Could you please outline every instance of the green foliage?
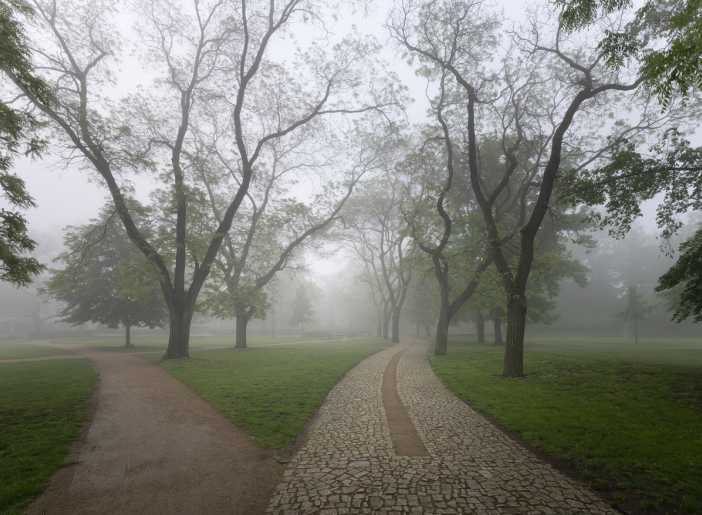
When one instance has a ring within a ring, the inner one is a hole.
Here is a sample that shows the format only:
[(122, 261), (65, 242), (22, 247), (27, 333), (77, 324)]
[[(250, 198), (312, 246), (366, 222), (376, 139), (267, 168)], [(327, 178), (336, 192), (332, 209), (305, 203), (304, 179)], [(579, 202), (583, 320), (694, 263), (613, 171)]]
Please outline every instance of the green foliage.
[(61, 313), (61, 319), (76, 326), (90, 321), (114, 328), (120, 325), (155, 327), (163, 324), (167, 314), (162, 298), (158, 276), (141, 252), (133, 245), (112, 208), (108, 205), (103, 209), (99, 218), (91, 223), (68, 231), (65, 236), (64, 241), (67, 251), (57, 258), (66, 265), (63, 270), (53, 270), (46, 289), (49, 295), (66, 304)]
[(606, 213), (598, 217), (599, 223), (616, 235), (622, 235), (629, 231), (634, 220), (642, 215), (641, 204), (659, 194), (664, 195), (657, 209), (657, 223), (662, 228), (664, 237), (670, 237), (681, 225), (677, 215), (702, 209), (702, 147), (695, 147), (675, 129), (666, 132), (661, 141), (651, 146), (647, 154), (639, 150), (635, 142), (625, 140), (614, 143), (609, 161), (606, 165), (568, 179), (571, 193), (576, 199), (591, 205), (604, 205)]
[(68, 359), (62, 360), (0, 364), (0, 464), (0, 512), (4, 514), (20, 513), (33, 497), (39, 495), (52, 475), (61, 467), (68, 453), (70, 445), (78, 436), (87, 415), (89, 397), (98, 377), (87, 360)]
[(499, 349), (473, 345), (454, 345), (450, 354), (432, 358), (432, 367), (449, 388), (479, 411), (491, 415), (499, 424), (516, 433), (527, 443), (568, 466), (569, 470), (630, 513), (699, 513), (702, 509), (702, 438), (698, 429), (702, 423), (702, 412), (699, 408), (702, 397), (702, 356), (698, 341), (684, 347), (673, 342), (642, 342), (633, 357), (631, 344), (610, 341), (600, 344), (595, 340), (573, 342), (557, 341), (550, 344), (528, 344), (528, 377), (516, 380), (504, 379), (498, 375), (502, 365), (502, 355)]
[(243, 353), (229, 350), (198, 352), (188, 362), (176, 361), (163, 362), (162, 366), (170, 373), (191, 387), (237, 426), (248, 432), (260, 446), (272, 448), (283, 448), (291, 445), (321, 404), (328, 393), (347, 371), (367, 356), (384, 348), (381, 340), (369, 339), (340, 342), (331, 341), (309, 345), (301, 344), (262, 348), (254, 347)]
[[(649, 0), (634, 13), (634, 19), (619, 32), (607, 31), (599, 45), (609, 66), (620, 67), (630, 58), (636, 58), (640, 63), (640, 72), (644, 81), (657, 95), (663, 105), (669, 104), (675, 93), (688, 97), (691, 91), (702, 87), (702, 0)], [(600, 16), (632, 8), (632, 0), (553, 0), (561, 9), (561, 24), (567, 30), (574, 30), (592, 24)]]
[[(17, 110), (0, 99), (0, 195), (8, 201), (12, 209), (0, 208), (0, 280), (19, 285), (26, 285), (44, 268), (35, 258), (25, 255), (35, 249), (36, 243), (29, 237), (26, 219), (17, 209), (32, 207), (35, 202), (26, 190), (24, 181), (10, 172), (14, 159), (18, 154), (37, 155), (44, 147), (44, 142), (33, 134), (38, 125), (37, 121), (29, 114)], [(0, 0), (0, 70), (11, 73), (16, 76), (20, 86), (34, 93), (41, 98), (49, 98), (48, 89), (42, 81), (35, 77), (22, 26), (17, 18), (18, 15), (31, 15), (31, 8), (22, 0)]]
[(690, 239), (680, 245), (680, 256), (677, 262), (664, 274), (660, 278), (656, 290), (660, 292), (680, 289), (679, 294), (673, 307), (673, 320), (680, 322), (691, 317), (697, 322), (702, 321), (702, 229), (698, 229)]

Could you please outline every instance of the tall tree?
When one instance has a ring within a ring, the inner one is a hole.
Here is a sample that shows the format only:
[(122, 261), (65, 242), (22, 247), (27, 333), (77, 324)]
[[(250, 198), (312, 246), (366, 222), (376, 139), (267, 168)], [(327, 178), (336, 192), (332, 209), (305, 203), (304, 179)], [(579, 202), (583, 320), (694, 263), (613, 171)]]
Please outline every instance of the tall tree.
[[(18, 154), (37, 155), (45, 146), (43, 141), (36, 136), (37, 120), (29, 111), (13, 107), (18, 100), (16, 96), (12, 99), (0, 99), (0, 195), (8, 202), (10, 209), (0, 208), (0, 280), (22, 286), (31, 282), (32, 278), (42, 270), (43, 266), (34, 258), (28, 255), (36, 248), (36, 242), (29, 237), (26, 219), (20, 210), (34, 206), (34, 200), (27, 190), (23, 180), (11, 172), (14, 160)], [(18, 14), (31, 17), (33, 12), (30, 6), (23, 0), (2, 0), (0, 7), (0, 70), (9, 70), (25, 89), (46, 100), (50, 99), (48, 86), (37, 76), (31, 63), (31, 55)]]
[(347, 240), (357, 256), (364, 264), (375, 303), (378, 308), (382, 308), (382, 335), (394, 342), (399, 342), (400, 318), (410, 284), (412, 280), (415, 251), (406, 222), (402, 216), (401, 207), (403, 193), (400, 175), (391, 173), (390, 156), (386, 156), (386, 165), (381, 174), (371, 183), (367, 181), (347, 206), (343, 214), (345, 225), (348, 229)]
[(447, 353), (449, 325), (463, 305), (473, 296), (480, 283), (480, 276), (491, 266), (491, 259), (485, 257), (483, 246), (483, 232), (470, 206), (463, 202), (461, 197), (453, 191), (460, 162), (444, 116), (446, 98), (445, 75), (440, 81), (440, 93), (435, 103), (434, 109), (440, 128), (440, 136), (426, 141), (401, 164), (403, 168), (411, 170), (413, 179), (419, 186), (412, 195), (412, 205), (405, 214), (411, 229), (412, 235), (420, 249), (430, 257), (439, 293), (439, 311), (435, 334), (434, 354), (442, 355)]
[[(588, 48), (586, 41), (566, 38), (558, 24), (550, 25), (532, 19), (530, 37), (510, 34), (512, 40), (499, 60), (494, 57), (499, 50), (498, 20), (480, 1), (445, 0), (428, 2), (404, 2), (396, 9), (390, 25), (392, 34), (410, 54), (421, 61), (424, 72), (440, 81), (447, 76), (452, 78), (453, 105), (459, 105), (457, 118), (450, 125), (454, 132), (453, 142), (464, 141), (471, 187), (484, 222), (491, 255), (503, 283), (507, 307), (507, 329), (503, 373), (507, 378), (524, 375), (524, 339), (527, 316), (527, 288), (537, 250), (537, 236), (553, 202), (559, 172), (566, 167), (577, 170), (598, 157), (613, 144), (594, 132), (588, 135), (583, 122), (590, 116), (612, 109), (623, 93), (636, 91), (644, 80), (631, 70), (613, 69), (606, 60), (606, 50)], [(488, 181), (480, 160), (482, 140), (499, 138), (502, 169), (496, 181)], [(613, 141), (620, 141), (625, 135), (650, 129), (649, 112), (644, 109), (640, 120), (613, 126)], [(508, 216), (513, 212), (516, 205), (517, 218)]]
[[(56, 259), (64, 264), (64, 268), (51, 271), (45, 290), (53, 298), (65, 304), (59, 315), (60, 319), (73, 325), (81, 325), (89, 322), (102, 324), (112, 328), (123, 327), (125, 331), (125, 347), (131, 347), (131, 328), (136, 327), (161, 327), (167, 319), (167, 311), (162, 299), (157, 274), (153, 267), (131, 242), (117, 217), (113, 206), (108, 205), (102, 209), (99, 218), (86, 225), (68, 229), (64, 238), (66, 250)], [(138, 212), (140, 208), (134, 205), (132, 212)]]
[[(143, 1), (138, 35), (148, 60), (149, 76), (157, 75), (154, 83), (116, 104), (102, 95), (106, 85), (115, 82), (111, 61), (119, 55), (121, 35), (111, 31), (115, 7), (111, 2), (33, 1), (40, 23), (35, 52), (41, 59), (42, 76), (52, 87), (55, 98), (51, 102), (26, 87), (15, 69), (2, 68), (21, 92), (29, 98), (64, 135), (69, 146), (98, 173), (110, 193), (118, 215), (132, 241), (158, 271), (163, 296), (169, 312), (170, 332), (166, 358), (189, 356), (190, 326), (196, 302), (220, 249), (270, 143), (281, 140), (321, 117), (343, 118), (350, 115), (374, 114), (393, 101), (394, 88), (386, 87), (372, 63), (375, 46), (373, 42), (362, 43), (346, 38), (328, 50), (312, 44), (300, 62), (275, 61), (269, 49), (296, 21), (316, 23), (323, 5), (313, 0), (288, 0), (281, 2), (234, 2), (193, 0), (188, 6), (166, 0)], [(237, 163), (238, 180), (233, 183), (218, 227), (204, 237), (207, 243), (199, 260), (188, 259), (189, 237), (204, 238), (188, 225), (188, 190), (192, 181), (195, 138), (191, 129), (206, 130), (216, 124), (227, 129), (218, 147)], [(130, 184), (123, 175), (146, 170), (161, 178), (175, 205), (174, 240), (165, 248), (174, 250), (173, 261), (140, 231), (129, 208)], [(260, 108), (264, 98), (275, 98), (283, 108), (273, 121)], [(372, 82), (369, 103), (358, 102), (353, 94)]]

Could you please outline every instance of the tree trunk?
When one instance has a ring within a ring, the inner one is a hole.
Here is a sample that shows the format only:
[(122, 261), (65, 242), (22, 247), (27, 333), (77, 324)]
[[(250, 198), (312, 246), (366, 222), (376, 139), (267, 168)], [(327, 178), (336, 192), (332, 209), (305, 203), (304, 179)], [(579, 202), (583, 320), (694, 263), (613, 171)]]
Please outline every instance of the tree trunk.
[(494, 330), (494, 345), (501, 345), (505, 342), (503, 341), (502, 328), (502, 317), (495, 316), (493, 320)]
[(249, 319), (244, 315), (237, 315), (235, 319), (235, 349), (240, 350), (247, 349), (247, 327)]
[(131, 342), (131, 325), (129, 324), (124, 324), (125, 332), (125, 348), (132, 348), (133, 346)]
[(633, 326), (634, 344), (638, 344), (639, 335), (638, 326), (638, 322), (637, 318), (633, 318)]
[(435, 338), (435, 355), (445, 355), (447, 352), (447, 344), (449, 323), (448, 306), (442, 305), (440, 308), (439, 319), (437, 323), (437, 326)]
[(383, 324), (382, 331), (382, 337), (387, 340), (390, 338), (390, 318), (389, 316), (384, 314)]
[(392, 311), (392, 343), (399, 343), (400, 339), (399, 334), (400, 312), (401, 310), (397, 309)]
[(189, 342), (192, 317), (192, 308), (175, 305), (169, 311), (169, 320), (170, 329), (169, 340), (165, 358), (170, 359), (189, 358)]
[(383, 330), (382, 315), (379, 314), (377, 318), (377, 327), (376, 329), (377, 337), (383, 337)]
[(478, 343), (485, 343), (485, 320), (481, 312), (477, 311), (475, 317), (475, 321), (477, 340)]
[(511, 295), (508, 301), (507, 320), (507, 336), (504, 357), (504, 362), (503, 375), (506, 377), (522, 377), (524, 374), (524, 366), (523, 362), (524, 350), (524, 340), (527, 309), (527, 304), (525, 294), (516, 293)]

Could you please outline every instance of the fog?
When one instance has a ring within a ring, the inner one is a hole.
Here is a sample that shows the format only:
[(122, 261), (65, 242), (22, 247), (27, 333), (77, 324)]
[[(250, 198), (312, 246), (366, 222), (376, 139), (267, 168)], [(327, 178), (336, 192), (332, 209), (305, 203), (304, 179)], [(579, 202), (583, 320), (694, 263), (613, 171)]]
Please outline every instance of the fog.
[[(662, 244), (655, 224), (655, 210), (661, 196), (644, 203), (642, 217), (637, 221), (635, 231), (621, 239), (610, 238), (605, 231), (595, 232), (596, 246), (590, 250), (574, 245), (570, 249), (588, 269), (588, 284), (578, 286), (568, 279), (562, 280), (553, 298), (552, 315), (548, 324), (535, 323), (529, 334), (594, 331), (598, 334), (614, 336), (626, 333), (626, 324), (616, 318), (617, 305), (622, 303), (620, 288), (629, 265), (620, 254), (626, 249), (645, 255), (647, 271), (636, 279), (656, 306), (656, 316), (647, 323), (655, 336), (695, 335), (694, 325), (667, 323), (665, 303), (653, 291), (657, 279), (676, 258), (676, 245)], [(315, 314), (309, 325), (312, 330), (333, 334), (374, 334), (378, 320), (368, 305), (370, 293), (360, 264), (347, 245), (323, 239), (313, 244), (324, 248), (324, 252), (300, 249), (296, 254), (294, 271), (286, 271), (277, 281), (271, 311), (283, 314), (278, 321), (279, 331), (295, 333), (294, 328), (288, 323), (286, 306), (290, 301), (288, 289), (304, 281), (315, 286), (313, 301)], [(68, 226), (77, 226), (93, 219), (109, 197), (99, 177), (87, 167), (73, 159), (68, 161), (60, 146), (50, 146), (40, 159), (18, 158), (13, 171), (25, 181), (37, 205), (24, 210), (31, 238), (37, 242), (35, 256), (50, 268), (63, 249), (62, 232)], [(407, 89), (402, 117), (402, 124), (419, 126), (431, 122), (430, 104), (431, 90), (407, 60), (407, 52), (390, 37), (387, 26), (392, 7), (390, 3), (370, 3), (356, 6), (345, 5), (332, 19), (325, 19), (322, 32), (292, 32), (286, 36), (289, 43), (279, 42), (269, 50), (273, 60), (292, 58), (294, 46), (301, 47), (320, 38), (328, 44), (349, 32), (361, 39), (374, 37), (381, 46), (380, 55), (397, 81)], [(30, 286), (20, 288), (4, 283), (0, 294), (3, 310), (3, 337), (51, 336), (65, 333), (104, 332), (110, 329), (89, 324), (73, 328), (57, 319), (61, 305), (36, 292), (46, 279), (45, 272)], [(120, 55), (108, 96), (118, 99), (156, 78), (134, 49)], [(539, 9), (535, 4), (526, 8), (522, 2), (504, 0), (489, 3), (499, 13), (507, 30), (525, 30), (527, 18)], [(127, 38), (136, 39), (135, 27), (141, 23), (130, 5), (116, 6), (116, 30)], [(310, 201), (322, 180), (315, 172), (296, 176), (295, 195), (304, 201)], [(199, 314), (198, 332), (227, 333), (228, 323)], [(151, 178), (140, 175), (133, 178), (136, 197), (145, 200), (157, 185)], [(402, 332), (409, 334), (415, 332), (419, 322), (409, 313), (403, 313)], [(250, 328), (254, 333), (270, 331), (273, 324), (255, 320)], [(451, 331), (471, 333), (475, 329), (463, 319)], [(431, 282), (429, 268), (415, 270), (415, 275)], [(576, 317), (584, 305), (591, 318)], [(699, 141), (699, 132), (694, 127), (690, 134), (694, 141)], [(125, 49), (133, 43), (127, 39)]]

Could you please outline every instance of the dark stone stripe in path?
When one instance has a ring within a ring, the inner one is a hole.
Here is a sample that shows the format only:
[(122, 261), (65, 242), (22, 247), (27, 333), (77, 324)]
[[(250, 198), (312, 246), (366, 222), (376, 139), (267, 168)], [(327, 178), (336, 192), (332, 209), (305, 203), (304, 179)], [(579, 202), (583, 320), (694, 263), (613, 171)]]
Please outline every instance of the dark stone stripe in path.
[(427, 456), (428, 452), (419, 436), (409, 415), (399, 396), (397, 388), (397, 365), (404, 351), (404, 349), (393, 356), (385, 370), (383, 378), (382, 391), (384, 408), (395, 453), (399, 456)]

